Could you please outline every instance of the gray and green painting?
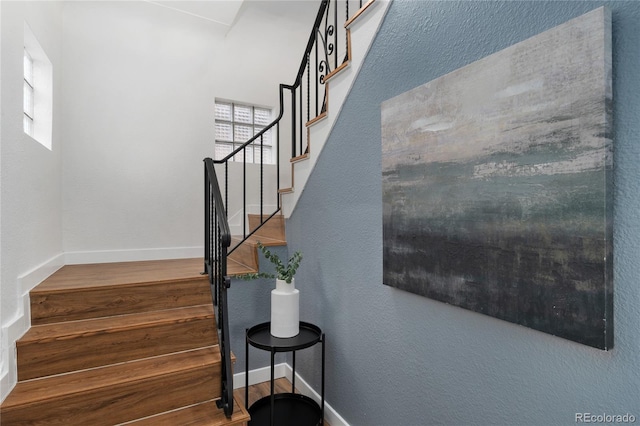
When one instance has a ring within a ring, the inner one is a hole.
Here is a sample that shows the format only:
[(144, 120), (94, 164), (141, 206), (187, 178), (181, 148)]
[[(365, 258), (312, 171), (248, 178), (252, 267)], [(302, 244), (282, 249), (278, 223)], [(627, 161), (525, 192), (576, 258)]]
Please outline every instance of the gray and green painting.
[(384, 284), (602, 349), (610, 349), (613, 344), (612, 245), (611, 32), (609, 11), (600, 8), (382, 103), (383, 229), (383, 278)]

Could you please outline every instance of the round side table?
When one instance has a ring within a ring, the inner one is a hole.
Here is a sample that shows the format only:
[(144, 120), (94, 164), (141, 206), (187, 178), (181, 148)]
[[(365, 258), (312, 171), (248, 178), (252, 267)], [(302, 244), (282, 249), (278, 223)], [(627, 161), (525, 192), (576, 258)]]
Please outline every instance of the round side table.
[[(324, 419), (325, 335), (318, 326), (305, 322), (300, 322), (300, 333), (292, 338), (278, 338), (270, 335), (270, 322), (265, 322), (246, 330), (246, 343), (245, 352), (246, 356), (245, 383), (245, 405), (251, 416), (250, 426), (262, 425), (279, 426), (312, 426), (323, 425)], [(306, 396), (294, 393), (295, 385), (296, 351), (314, 346), (318, 343), (322, 343), (321, 404)], [(270, 395), (262, 398), (249, 407), (248, 403), (249, 369), (249, 345), (262, 350), (269, 351), (271, 355), (270, 372)], [(274, 371), (275, 355), (279, 352), (292, 352), (292, 392), (275, 394), (274, 385)]]

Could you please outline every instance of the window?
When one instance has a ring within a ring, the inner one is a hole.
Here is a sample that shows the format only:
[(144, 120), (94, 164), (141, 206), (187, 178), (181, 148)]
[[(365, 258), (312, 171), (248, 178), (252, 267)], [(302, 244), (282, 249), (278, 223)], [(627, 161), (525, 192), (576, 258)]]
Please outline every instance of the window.
[(33, 126), (34, 108), (34, 94), (33, 71), (33, 60), (31, 56), (25, 48), (24, 51), (24, 72), (23, 95), (23, 124), (24, 132), (30, 136), (34, 135), (33, 131), (34, 125)]
[(52, 150), (53, 92), (53, 68), (51, 62), (40, 44), (26, 22), (24, 22), (24, 34), (23, 73), (24, 77), (23, 86), (23, 128), (25, 133), (48, 149)]
[[(272, 109), (225, 101), (215, 101), (215, 159), (219, 160), (224, 158), (261, 131), (272, 121)], [(262, 135), (262, 147), (260, 137), (244, 150), (237, 153), (231, 160), (243, 162), (245, 153), (247, 163), (260, 163), (261, 156), (265, 164), (274, 164), (272, 132), (270, 128)]]

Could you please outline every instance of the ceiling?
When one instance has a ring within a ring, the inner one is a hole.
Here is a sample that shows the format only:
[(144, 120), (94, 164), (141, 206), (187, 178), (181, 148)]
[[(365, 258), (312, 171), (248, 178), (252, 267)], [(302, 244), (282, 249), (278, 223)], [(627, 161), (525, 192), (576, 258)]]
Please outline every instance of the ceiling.
[(150, 3), (204, 19), (226, 26), (228, 29), (232, 27), (244, 0), (202, 0), (198, 1), (190, 0), (181, 0), (159, 1), (146, 0)]

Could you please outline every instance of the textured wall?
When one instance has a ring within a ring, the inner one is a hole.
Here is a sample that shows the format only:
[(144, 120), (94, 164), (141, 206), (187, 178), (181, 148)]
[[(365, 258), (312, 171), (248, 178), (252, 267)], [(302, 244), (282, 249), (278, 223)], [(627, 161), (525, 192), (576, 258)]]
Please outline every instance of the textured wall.
[(54, 125), (52, 137), (52, 149), (48, 150), (23, 132), (23, 73), (24, 23), (28, 24), (53, 65), (54, 123), (60, 119), (59, 98), (61, 94), (59, 82), (59, 75), (62, 61), (61, 36), (62, 23), (60, 5), (56, 2), (2, 2), (1, 60), (2, 92), (0, 107), (2, 111), (1, 156), (2, 205), (0, 231), (2, 235), (1, 254), (2, 259), (0, 279), (1, 358), (0, 369), (0, 397), (7, 394), (11, 381), (15, 381), (13, 342), (15, 334), (23, 332), (20, 320), (23, 313), (22, 296), (26, 292), (21, 277), (60, 254), (62, 250), (61, 203), (61, 192), (60, 185), (62, 169), (61, 151), (64, 143), (60, 128)]
[[(301, 290), (301, 318), (318, 323), (327, 334), (327, 401), (352, 425), (499, 424), (574, 424), (576, 412), (619, 414), (631, 413), (640, 419), (640, 330), (640, 292), (637, 278), (640, 274), (640, 229), (638, 225), (640, 169), (637, 163), (640, 105), (637, 70), (640, 65), (640, 2), (612, 2), (614, 93), (614, 199), (615, 349), (605, 352), (382, 285), (382, 227), (380, 103), (408, 90), (596, 8), (604, 2), (446, 2), (394, 1), (295, 211), (287, 225), (289, 250), (302, 250), (306, 256), (295, 282)], [(298, 358), (300, 372), (319, 390), (318, 354)]]

